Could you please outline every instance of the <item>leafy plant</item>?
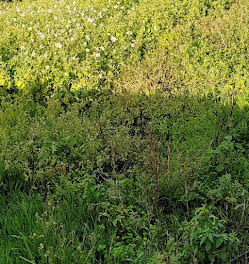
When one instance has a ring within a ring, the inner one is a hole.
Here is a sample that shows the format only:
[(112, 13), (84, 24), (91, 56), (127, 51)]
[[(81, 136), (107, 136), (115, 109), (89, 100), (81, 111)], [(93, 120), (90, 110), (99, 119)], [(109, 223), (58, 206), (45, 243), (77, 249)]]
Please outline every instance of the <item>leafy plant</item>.
[(225, 262), (228, 259), (229, 255), (234, 254), (234, 252), (238, 252), (238, 247), (239, 241), (235, 233), (228, 233), (224, 232), (225, 228), (224, 221), (220, 220), (214, 215), (213, 215), (211, 210), (212, 209), (205, 205), (195, 210), (195, 215), (189, 222), (185, 221), (182, 228), (184, 244), (183, 249), (183, 254), (191, 254), (193, 263), (199, 263), (200, 261), (206, 263), (214, 263), (220, 259)]

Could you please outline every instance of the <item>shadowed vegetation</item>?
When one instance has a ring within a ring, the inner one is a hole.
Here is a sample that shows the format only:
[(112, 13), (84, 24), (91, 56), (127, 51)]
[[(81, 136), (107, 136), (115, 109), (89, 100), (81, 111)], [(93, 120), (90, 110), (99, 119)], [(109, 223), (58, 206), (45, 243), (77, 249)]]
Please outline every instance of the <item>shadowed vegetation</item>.
[(248, 71), (248, 0), (226, 1), (199, 0), (193, 1), (150, 0), (98, 1), (27, 1), (0, 2), (0, 5), (0, 83), (0, 263), (135, 263), (228, 263), (248, 250), (248, 204), (249, 192)]

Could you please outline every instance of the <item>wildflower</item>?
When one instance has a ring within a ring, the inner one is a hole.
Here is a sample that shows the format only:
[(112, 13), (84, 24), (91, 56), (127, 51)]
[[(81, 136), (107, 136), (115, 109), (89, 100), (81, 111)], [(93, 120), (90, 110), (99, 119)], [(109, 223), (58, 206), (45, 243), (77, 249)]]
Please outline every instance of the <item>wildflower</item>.
[(87, 46), (87, 42), (86, 41), (82, 44), (85, 46)]
[(90, 23), (91, 23), (95, 20), (92, 18), (88, 18), (87, 22)]
[(117, 38), (113, 36), (112, 35), (111, 40), (112, 42), (116, 42), (117, 40)]
[(86, 47), (86, 52), (89, 53), (91, 51), (87, 48)]
[(44, 245), (40, 243), (39, 249), (43, 249), (44, 247)]
[(62, 47), (61, 43), (56, 43), (56, 45), (55, 46), (59, 49), (63, 48)]
[(114, 9), (117, 9), (118, 7), (118, 5), (114, 5)]
[(131, 44), (132, 49), (135, 45), (134, 43), (131, 43)]
[(40, 32), (39, 31), (38, 36), (42, 39), (46, 38), (45, 37), (45, 34), (44, 34)]
[(100, 50), (104, 51), (104, 47), (102, 46), (101, 45)]
[(85, 37), (88, 42), (90, 39), (90, 38), (87, 34)]
[(97, 58), (101, 56), (101, 54), (100, 53), (96, 53), (96, 56)]

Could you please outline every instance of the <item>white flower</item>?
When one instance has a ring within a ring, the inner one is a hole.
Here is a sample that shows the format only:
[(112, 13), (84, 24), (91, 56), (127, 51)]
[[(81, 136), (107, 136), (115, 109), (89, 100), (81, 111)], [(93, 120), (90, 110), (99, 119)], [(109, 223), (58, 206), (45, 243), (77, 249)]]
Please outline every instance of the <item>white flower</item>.
[(87, 48), (86, 47), (86, 52), (89, 53), (91, 51)]
[(96, 53), (96, 56), (97, 58), (101, 56), (101, 54), (100, 53)]
[(44, 34), (40, 32), (39, 31), (38, 36), (42, 39), (46, 38), (45, 37), (45, 34)]
[(91, 23), (95, 20), (92, 18), (88, 18), (87, 22), (90, 23)]
[(114, 9), (118, 8), (118, 5), (114, 5)]
[(117, 41), (117, 38), (113, 36), (111, 38), (112, 43), (113, 42)]
[(104, 47), (102, 46), (99, 48), (103, 51), (104, 51)]
[(60, 49), (62, 48), (62, 47), (61, 43), (56, 43), (56, 45), (55, 46)]
[(131, 45), (132, 49), (135, 45), (133, 42)]
[(90, 39), (90, 38), (87, 34), (85, 37), (88, 42)]
[(86, 41), (83, 43), (85, 47), (86, 45), (87, 47), (87, 42)]

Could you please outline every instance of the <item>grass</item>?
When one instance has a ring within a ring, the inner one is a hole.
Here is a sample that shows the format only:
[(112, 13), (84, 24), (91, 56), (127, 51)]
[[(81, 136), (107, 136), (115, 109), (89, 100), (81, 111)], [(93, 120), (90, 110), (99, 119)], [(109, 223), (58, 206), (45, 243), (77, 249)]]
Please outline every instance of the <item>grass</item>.
[(159, 263), (227, 263), (248, 250), (247, 228), (249, 219), (248, 206), (249, 191), (248, 172), (249, 139), (248, 132), (248, 0), (214, 1), (210, 0), (192, 1), (155, 0), (90, 1), (24, 0), (22, 1), (0, 1), (0, 119), (0, 263), (118, 263)]

